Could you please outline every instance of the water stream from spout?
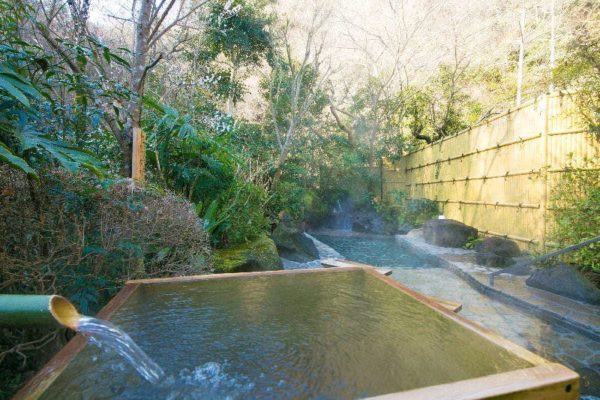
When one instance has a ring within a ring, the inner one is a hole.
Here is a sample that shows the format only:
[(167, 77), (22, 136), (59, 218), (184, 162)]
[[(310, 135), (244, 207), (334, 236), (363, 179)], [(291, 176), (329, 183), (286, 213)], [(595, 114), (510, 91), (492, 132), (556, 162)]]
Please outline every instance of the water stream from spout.
[(130, 363), (144, 379), (154, 384), (159, 383), (165, 376), (164, 371), (132, 340), (130, 336), (109, 322), (86, 316), (82, 316), (79, 321), (77, 331), (86, 337), (89, 342), (104, 350), (109, 349), (114, 351)]

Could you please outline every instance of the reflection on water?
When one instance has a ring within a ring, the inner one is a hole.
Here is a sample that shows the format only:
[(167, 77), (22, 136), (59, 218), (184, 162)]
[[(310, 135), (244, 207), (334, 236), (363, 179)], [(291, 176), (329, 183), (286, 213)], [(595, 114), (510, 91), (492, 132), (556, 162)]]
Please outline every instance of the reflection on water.
[(236, 398), (359, 398), (487, 375), (529, 366), (524, 362), (377, 279), (361, 271), (338, 270), (300, 274), (142, 286), (138, 288), (111, 320), (124, 329), (164, 370), (167, 376), (157, 385), (149, 384), (117, 358), (87, 345), (49, 389), (44, 398), (60, 399), (81, 398), (163, 399)]
[(424, 294), (449, 299), (463, 304), (463, 309), (460, 314), (493, 330), (513, 341), (548, 359), (560, 362), (577, 371), (581, 376), (582, 394), (593, 395), (600, 398), (600, 343), (560, 326), (550, 324), (518, 309), (492, 299), (478, 292), (450, 271), (442, 268), (436, 268), (411, 254), (391, 237), (371, 237), (316, 235), (319, 240), (331, 246), (348, 259), (382, 267), (393, 268), (392, 278)]

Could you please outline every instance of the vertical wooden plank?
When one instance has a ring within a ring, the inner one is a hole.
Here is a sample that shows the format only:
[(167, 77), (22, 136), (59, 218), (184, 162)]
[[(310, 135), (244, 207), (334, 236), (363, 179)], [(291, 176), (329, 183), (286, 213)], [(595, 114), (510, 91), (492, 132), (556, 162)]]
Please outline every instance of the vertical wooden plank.
[(145, 134), (140, 127), (133, 127), (133, 139), (132, 162), (132, 177), (135, 182), (143, 182), (145, 175), (145, 163), (146, 159), (145, 150)]

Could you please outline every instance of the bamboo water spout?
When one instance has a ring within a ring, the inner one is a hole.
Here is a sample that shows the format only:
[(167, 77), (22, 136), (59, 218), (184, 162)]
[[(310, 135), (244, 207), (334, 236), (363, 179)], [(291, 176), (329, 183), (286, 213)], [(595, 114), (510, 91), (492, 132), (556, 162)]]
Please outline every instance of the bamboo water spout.
[(0, 295), (0, 327), (17, 327), (38, 326), (53, 325), (58, 324), (71, 329), (76, 330), (78, 326), (81, 316), (75, 307), (66, 298), (56, 295)]

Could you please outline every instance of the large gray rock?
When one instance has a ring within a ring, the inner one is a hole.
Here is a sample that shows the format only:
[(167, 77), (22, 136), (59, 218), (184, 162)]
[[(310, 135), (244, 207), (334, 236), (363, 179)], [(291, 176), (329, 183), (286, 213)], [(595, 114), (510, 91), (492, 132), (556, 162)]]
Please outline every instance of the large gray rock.
[(487, 237), (481, 241), (475, 246), (475, 250), (480, 253), (492, 253), (502, 257), (518, 257), (521, 253), (520, 249), (514, 241), (507, 239), (499, 237)]
[(493, 268), (504, 268), (509, 266), (513, 264), (513, 259), (510, 257), (505, 257), (492, 253), (485, 253), (477, 252), (475, 256), (477, 264)]
[(366, 211), (355, 211), (352, 215), (352, 231), (362, 233), (385, 234), (389, 234), (387, 228), (384, 223), (381, 217), (373, 210), (368, 210)]
[(476, 262), (479, 264), (495, 268), (502, 268), (513, 264), (513, 257), (519, 256), (521, 252), (517, 244), (513, 241), (498, 237), (489, 237), (484, 239), (475, 246), (476, 256)]
[(406, 235), (412, 230), (416, 228), (411, 224), (407, 223), (406, 223), (402, 223), (398, 228), (398, 229), (396, 233), (400, 235)]
[(273, 232), (271, 236), (276, 245), (279, 252), (280, 256), (286, 259), (297, 262), (305, 262), (315, 260), (319, 258), (319, 253), (313, 241), (296, 228), (284, 223), (280, 223)]
[(559, 264), (551, 267), (535, 271), (526, 281), (527, 285), (552, 292), (558, 294), (577, 300), (593, 304), (600, 304), (600, 290), (579, 271), (575, 266), (564, 264)]
[(423, 227), (423, 234), (424, 240), (428, 243), (443, 247), (454, 247), (459, 248), (465, 246), (469, 240), (477, 237), (478, 233), (477, 229), (464, 224), (458, 221), (449, 219), (433, 219), (426, 222)]

